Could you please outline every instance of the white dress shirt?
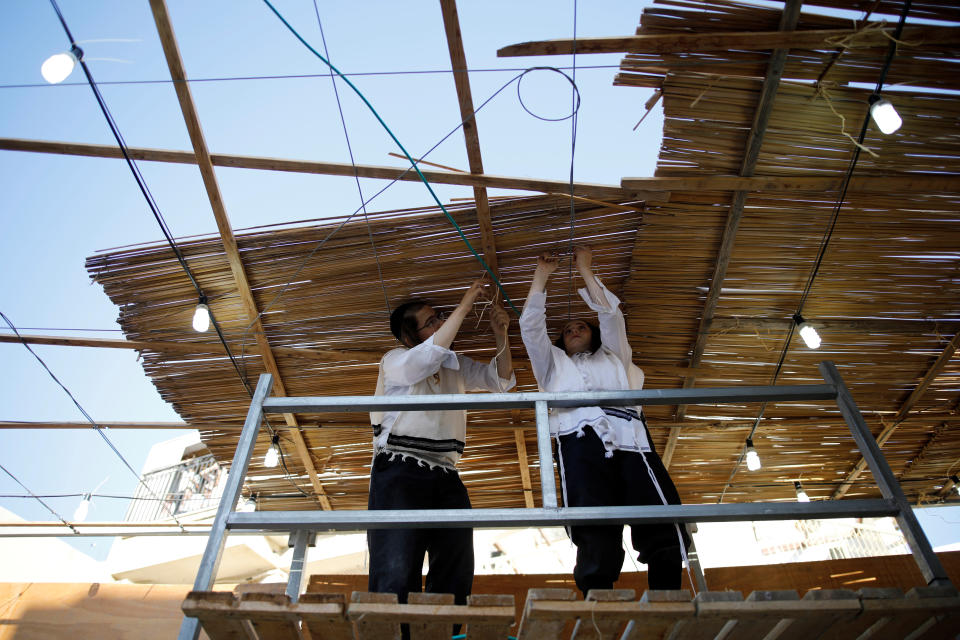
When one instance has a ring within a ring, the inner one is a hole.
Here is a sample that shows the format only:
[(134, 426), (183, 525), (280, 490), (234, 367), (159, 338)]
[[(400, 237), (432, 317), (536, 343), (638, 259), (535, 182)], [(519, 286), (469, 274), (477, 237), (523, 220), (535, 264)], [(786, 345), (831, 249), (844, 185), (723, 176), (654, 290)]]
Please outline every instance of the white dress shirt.
[[(376, 395), (418, 395), (457, 394), (469, 391), (504, 392), (516, 385), (514, 373), (507, 379), (500, 378), (495, 357), (485, 366), (467, 357), (435, 344), (432, 336), (413, 348), (401, 347), (391, 350), (381, 360)], [(375, 426), (374, 454), (384, 451), (414, 458), (430, 465), (454, 469), (463, 451), (466, 431), (466, 411), (461, 409), (450, 410), (370, 412), (371, 422)]]
[[(643, 373), (632, 361), (632, 350), (627, 340), (624, 317), (619, 309), (620, 300), (601, 284), (606, 304), (597, 304), (592, 301), (585, 287), (578, 292), (590, 308), (598, 313), (602, 345), (595, 353), (583, 352), (569, 356), (550, 341), (547, 333), (545, 311), (546, 292), (532, 293), (526, 301), (520, 320), (521, 336), (530, 359), (534, 375), (542, 391), (552, 392), (575, 391), (601, 391), (639, 389), (643, 386)], [(603, 442), (609, 457), (614, 450), (639, 451), (651, 451), (642, 421), (624, 415), (624, 410), (631, 409), (640, 415), (641, 407), (611, 407), (606, 410), (598, 406), (551, 409), (549, 417), (551, 435), (559, 436), (581, 431), (590, 424)]]

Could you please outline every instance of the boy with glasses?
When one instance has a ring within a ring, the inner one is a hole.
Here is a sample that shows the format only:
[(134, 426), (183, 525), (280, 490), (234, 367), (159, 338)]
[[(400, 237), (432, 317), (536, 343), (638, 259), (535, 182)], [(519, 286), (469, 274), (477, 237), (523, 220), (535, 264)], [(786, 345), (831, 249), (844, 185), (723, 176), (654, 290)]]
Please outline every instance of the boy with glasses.
[[(376, 395), (422, 395), (463, 393), (467, 391), (504, 392), (515, 386), (508, 336), (509, 317), (503, 308), (493, 304), (489, 323), (496, 339), (496, 356), (485, 366), (450, 349), (469, 310), (483, 292), (482, 279), (471, 284), (458, 305), (446, 319), (428, 304), (417, 299), (398, 306), (390, 316), (391, 333), (404, 345), (387, 353), (381, 360)], [(437, 411), (394, 411), (370, 413), (375, 435), (368, 509), (462, 509), (471, 507), (467, 492), (455, 468), (463, 449), (466, 429), (466, 410), (456, 409)], [(456, 604), (465, 604), (472, 586), (474, 562), (472, 529), (376, 529), (367, 531), (370, 558), (369, 591), (397, 593), (400, 604), (407, 602), (408, 592), (421, 592), (421, 574), (424, 556), (428, 554), (429, 564), (426, 592), (454, 594)]]

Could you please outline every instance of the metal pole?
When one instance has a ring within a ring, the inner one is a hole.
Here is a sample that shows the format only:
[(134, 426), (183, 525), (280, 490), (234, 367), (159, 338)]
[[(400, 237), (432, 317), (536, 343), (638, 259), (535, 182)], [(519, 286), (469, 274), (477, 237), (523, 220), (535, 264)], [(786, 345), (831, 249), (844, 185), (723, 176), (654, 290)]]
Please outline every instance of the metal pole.
[(837, 390), (837, 404), (853, 436), (864, 459), (867, 463), (882, 494), (886, 498), (893, 501), (900, 511), (896, 518), (901, 530), (928, 585), (939, 586), (951, 586), (950, 580), (939, 559), (934, 552), (897, 480), (885, 459), (879, 447), (833, 362), (824, 360), (819, 366), (821, 374), (827, 382), (835, 386)]
[(315, 534), (305, 529), (299, 529), (292, 533), (290, 537), (293, 548), (293, 552), (286, 591), (292, 603), (298, 602), (299, 596), (302, 589), (304, 575), (306, 552), (311, 543), (311, 539), (314, 538)]
[[(696, 582), (696, 588), (698, 592), (703, 593), (708, 591), (706, 580), (699, 558), (692, 532), (688, 529), (690, 536), (690, 544), (687, 552), (687, 556), (691, 571)], [(683, 525), (678, 523), (678, 527)]]
[[(205, 592), (213, 587), (225, 543), (227, 519), (234, 510), (241, 494), (242, 485), (251, 459), (263, 415), (262, 404), (272, 387), (272, 374), (261, 374), (258, 384), (253, 396), (218, 508), (192, 590)], [(177, 640), (198, 640), (200, 630), (198, 618), (184, 617)]]
[(558, 507), (551, 446), (547, 402), (539, 399), (535, 404), (538, 451), (540, 462), (540, 468), (542, 499), (543, 509), (554, 509)]

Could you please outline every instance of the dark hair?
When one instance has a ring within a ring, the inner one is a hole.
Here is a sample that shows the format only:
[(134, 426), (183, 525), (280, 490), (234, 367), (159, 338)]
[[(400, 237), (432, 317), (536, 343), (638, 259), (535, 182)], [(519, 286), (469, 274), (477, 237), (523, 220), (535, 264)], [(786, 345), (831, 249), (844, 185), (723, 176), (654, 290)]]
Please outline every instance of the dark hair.
[[(599, 326), (596, 324), (586, 320), (578, 320), (585, 323), (591, 330), (591, 335), (590, 352), (595, 353), (601, 346), (601, 332)], [(569, 322), (564, 324), (560, 331), (558, 338), (555, 340), (554, 345), (566, 352), (563, 329), (574, 320)]]
[(414, 346), (423, 342), (418, 338), (416, 314), (419, 310), (429, 303), (419, 300), (411, 300), (400, 305), (393, 310), (390, 317), (390, 330), (397, 340), (406, 345), (408, 342)]

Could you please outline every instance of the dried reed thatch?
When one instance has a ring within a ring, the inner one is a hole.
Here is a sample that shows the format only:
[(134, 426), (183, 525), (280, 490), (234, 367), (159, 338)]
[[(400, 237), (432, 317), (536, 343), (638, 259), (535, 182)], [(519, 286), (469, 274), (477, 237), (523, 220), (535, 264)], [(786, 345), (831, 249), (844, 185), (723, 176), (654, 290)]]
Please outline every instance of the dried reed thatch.
[[(958, 365), (950, 360), (960, 325), (960, 190), (917, 189), (905, 180), (923, 173), (956, 180), (960, 169), (960, 104), (953, 95), (897, 91), (886, 91), (904, 117), (904, 128), (892, 137), (869, 131), (855, 177), (899, 178), (891, 187), (849, 192), (802, 313), (819, 327), (825, 346), (813, 352), (793, 337), (776, 384), (818, 383), (817, 362), (835, 360), (875, 435), (887, 429), (884, 452), (911, 500), (938, 500), (946, 478), (959, 467)], [(578, 202), (575, 232), (577, 241), (594, 244), (600, 277), (623, 299), (636, 360), (646, 370), (648, 387), (770, 385), (838, 198), (838, 189), (748, 193), (722, 283), (713, 280), (734, 191), (702, 189), (690, 181), (661, 203)], [(307, 260), (307, 256), (340, 222), (238, 234), (239, 250), (288, 395), (360, 395), (373, 393), (379, 355), (396, 344), (387, 328), (385, 294), (392, 304), (415, 295), (449, 308), (481, 269), (438, 210), (420, 209), (371, 215), (371, 231), (383, 272), (382, 289), (365, 224), (350, 220)], [(860, 455), (833, 404), (766, 406), (735, 406), (649, 407), (647, 411), (658, 450), (669, 448), (671, 471), (686, 503), (793, 499), (793, 481), (800, 478), (811, 497), (878, 495), (868, 471), (854, 478)], [(168, 248), (154, 244), (90, 257), (87, 270), (120, 308), (120, 321), (128, 339), (198, 344), (197, 355), (144, 350), (144, 368), (157, 387), (221, 460), (231, 459), (239, 432), (211, 426), (242, 423), (249, 396), (215, 341), (188, 330), (196, 295)], [(627, 55), (616, 84), (657, 88), (663, 96), (665, 123), (657, 177), (739, 176), (771, 52), (746, 50)], [(752, 175), (843, 178), (854, 147), (841, 130), (857, 135), (870, 92), (848, 83), (876, 82), (886, 45), (859, 46), (855, 38), (818, 49), (791, 49)], [(462, 472), (476, 507), (518, 507), (540, 499), (532, 415), (522, 412), (472, 412)], [(491, 214), (501, 278), (518, 308), (523, 302), (537, 252), (565, 247), (570, 233), (569, 205), (565, 198), (547, 196), (494, 201)], [(334, 509), (365, 508), (371, 450), (366, 415), (297, 416), (324, 492)], [(263, 369), (219, 239), (186, 240), (182, 246), (251, 385)], [(719, 0), (704, 2), (660, 2), (644, 12), (639, 34), (777, 30), (781, 11)], [(269, 439), (262, 434), (246, 487), (265, 509), (315, 508), (319, 503), (286, 429), (280, 428), (288, 475), (261, 467)], [(960, 57), (957, 44), (902, 43), (887, 82), (959, 90), (960, 74), (943, 70)], [(457, 348), (480, 358), (491, 357), (493, 344), (484, 322), (468, 321)], [(565, 277), (555, 277), (547, 315), (562, 320), (571, 297)], [(738, 462), (753, 424), (764, 468), (749, 474)], [(514, 324), (511, 339), (521, 390), (536, 389)], [(917, 1), (912, 15), (951, 20), (960, 18), (957, 6)], [(474, 246), (480, 245), (476, 211), (467, 204), (451, 207)], [(850, 28), (847, 20), (802, 14), (797, 30)], [(901, 2), (816, 2), (810, 4), (898, 13)], [(720, 286), (715, 308), (705, 311), (713, 285)], [(572, 314), (586, 313), (573, 295)]]

